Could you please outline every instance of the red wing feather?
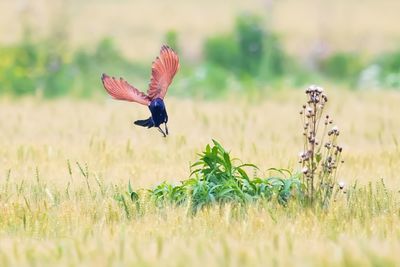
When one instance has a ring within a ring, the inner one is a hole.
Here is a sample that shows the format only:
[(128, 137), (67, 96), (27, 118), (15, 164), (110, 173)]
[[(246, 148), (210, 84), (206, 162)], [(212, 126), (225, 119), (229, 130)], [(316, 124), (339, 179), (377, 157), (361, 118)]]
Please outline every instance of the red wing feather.
[(118, 79), (109, 76), (105, 74), (102, 75), (102, 80), (104, 87), (109, 94), (115, 99), (120, 100), (124, 100), (128, 101), (135, 102), (145, 105), (150, 105), (150, 100), (148, 96), (131, 85), (126, 81), (122, 78)]
[(152, 100), (156, 98), (164, 98), (167, 92), (168, 88), (172, 81), (172, 80), (179, 68), (179, 60), (178, 56), (169, 46), (163, 45), (160, 52), (160, 56), (156, 58), (152, 65), (152, 75), (147, 93), (149, 98)]

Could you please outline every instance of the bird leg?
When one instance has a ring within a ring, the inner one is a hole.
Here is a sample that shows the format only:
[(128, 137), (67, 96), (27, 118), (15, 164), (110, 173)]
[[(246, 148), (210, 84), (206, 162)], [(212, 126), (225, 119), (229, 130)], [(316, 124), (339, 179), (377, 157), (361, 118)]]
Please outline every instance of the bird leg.
[(165, 130), (167, 136), (169, 133), (167, 125), (167, 123), (165, 123)]
[(157, 127), (157, 128), (163, 135), (163, 137), (166, 137), (166, 135), (164, 131), (162, 130), (160, 126)]

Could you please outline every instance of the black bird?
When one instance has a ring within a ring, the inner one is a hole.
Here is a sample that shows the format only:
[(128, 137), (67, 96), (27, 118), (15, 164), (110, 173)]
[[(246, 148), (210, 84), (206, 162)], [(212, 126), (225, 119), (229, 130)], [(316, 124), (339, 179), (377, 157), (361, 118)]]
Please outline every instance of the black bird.
[[(165, 105), (163, 100), (172, 81), (172, 80), (179, 68), (179, 60), (178, 56), (170, 47), (163, 45), (160, 51), (160, 56), (155, 59), (152, 64), (152, 69), (151, 78), (147, 94), (144, 93), (135, 88), (122, 78), (117, 79), (113, 77), (103, 74), (101, 79), (105, 89), (114, 99), (135, 102), (148, 106), (152, 115), (147, 119), (135, 121), (133, 124), (149, 128), (156, 126), (165, 138), (168, 133), (168, 126), (167, 128), (168, 117)], [(165, 123), (165, 132), (161, 129), (160, 125)]]

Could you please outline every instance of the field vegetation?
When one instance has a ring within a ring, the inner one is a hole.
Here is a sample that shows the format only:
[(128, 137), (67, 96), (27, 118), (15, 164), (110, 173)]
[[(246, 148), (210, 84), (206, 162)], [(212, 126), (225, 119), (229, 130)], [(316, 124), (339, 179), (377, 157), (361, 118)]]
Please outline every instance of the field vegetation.
[[(391, 266), (400, 266), (400, 159), (399, 134), (400, 94), (399, 1), (350, 0), (262, 1), (220, 1), (146, 0), (91, 1), (63, 0), (18, 1), (4, 0), (0, 5), (0, 266)], [(148, 117), (147, 107), (112, 100), (106, 97), (100, 79), (102, 73), (123, 77), (145, 92), (150, 76), (150, 65), (162, 43), (167, 43), (179, 53), (181, 68), (166, 97), (170, 135), (163, 139), (156, 130), (135, 127), (132, 121)], [(326, 91), (322, 90), (311, 83), (323, 84)]]
[(318, 205), (307, 207), (294, 199), (282, 205), (277, 194), (270, 200), (252, 201), (243, 206), (228, 201), (219, 205), (208, 205), (193, 214), (191, 201), (178, 206), (173, 202), (159, 202), (140, 197), (131, 199), (129, 189), (141, 196), (150, 188), (156, 197), (163, 181), (174, 186), (189, 178), (192, 165), (201, 158), (195, 154), (201, 153), (214, 137), (231, 157), (255, 164), (258, 168), (244, 167), (249, 177), (288, 177), (269, 168), (285, 168), (296, 174), (302, 170), (298, 155), (303, 149), (302, 132), (303, 126), (298, 114), (305, 99), (304, 92), (288, 91), (274, 94), (264, 100), (256, 102), (221, 101), (209, 102), (168, 98), (171, 135), (166, 139), (160, 137), (158, 132), (135, 128), (128, 122), (145, 114), (146, 110), (123, 103), (96, 101), (57, 100), (50, 102), (33, 98), (14, 100), (2, 99), (1, 128), (1, 199), (2, 211), (0, 215), (1, 234), (0, 265), (104, 265), (132, 264), (143, 266), (164, 264), (168, 266), (185, 265), (290, 265), (302, 263), (313, 266), (360, 266), (396, 266), (399, 261), (398, 254), (400, 235), (397, 225), (400, 219), (399, 200), (399, 156), (398, 137), (392, 133), (400, 131), (398, 121), (398, 96), (395, 92), (357, 93), (340, 90), (329, 94), (329, 101), (325, 108), (334, 118), (339, 127), (345, 161), (336, 182), (344, 182), (343, 188), (334, 198), (328, 209)]

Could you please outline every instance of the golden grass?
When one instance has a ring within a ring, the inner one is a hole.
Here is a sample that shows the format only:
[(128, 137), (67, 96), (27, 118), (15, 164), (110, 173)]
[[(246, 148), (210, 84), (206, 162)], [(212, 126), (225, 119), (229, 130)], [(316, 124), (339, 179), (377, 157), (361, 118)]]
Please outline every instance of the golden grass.
[[(30, 99), (14, 102), (3, 100), (0, 118), (0, 150), (4, 156), (3, 173), (11, 167), (15, 177), (28, 177), (37, 166), (43, 176), (50, 178), (57, 172), (62, 177), (67, 175), (66, 161), (88, 163), (90, 168), (108, 178), (124, 181), (131, 179), (137, 186), (147, 186), (155, 183), (161, 179), (178, 180), (186, 177), (189, 164), (212, 138), (218, 140), (235, 155), (246, 161), (252, 162), (266, 169), (272, 167), (297, 168), (297, 156), (302, 147), (300, 130), (301, 124), (298, 112), (304, 98), (302, 91), (276, 93), (256, 103), (232, 100), (227, 102), (208, 102), (189, 100), (167, 99), (167, 106), (170, 118), (169, 127), (172, 134), (166, 139), (160, 138), (160, 134), (155, 130), (147, 130), (133, 125), (134, 120), (148, 117), (148, 108), (111, 100), (103, 102), (88, 102), (72, 100), (59, 100), (51, 102)], [(388, 183), (400, 184), (395, 178), (400, 169), (396, 163), (399, 158), (399, 138), (396, 134), (400, 132), (398, 104), (400, 97), (396, 92), (385, 92), (353, 93), (339, 90), (330, 92), (328, 106), (328, 110), (343, 133), (340, 138), (345, 150), (346, 163), (343, 167), (342, 178), (347, 181), (369, 181), (386, 177)]]
[[(357, 179), (361, 184), (374, 183), (383, 178), (390, 192), (389, 196), (378, 194), (374, 197), (367, 194), (348, 208), (343, 195), (328, 213), (307, 211), (295, 206), (284, 207), (252, 205), (243, 216), (228, 207), (205, 210), (193, 217), (187, 215), (186, 207), (157, 210), (150, 205), (146, 206), (144, 214), (127, 219), (124, 210), (113, 198), (114, 190), (125, 190), (129, 179), (134, 188), (150, 187), (164, 180), (173, 182), (188, 178), (189, 164), (212, 138), (218, 140), (235, 156), (258, 165), (264, 175), (269, 167), (298, 168), (296, 161), (301, 147), (298, 112), (304, 98), (303, 92), (289, 91), (275, 93), (263, 100), (251, 103), (245, 101), (207, 102), (167, 98), (171, 135), (164, 140), (155, 129), (149, 130), (133, 126), (133, 120), (148, 116), (146, 108), (110, 100), (94, 102), (70, 100), (45, 101), (35, 99), (1, 100), (0, 127), (0, 265), (75, 266), (89, 265), (96, 266), (134, 265), (143, 266), (267, 266), (271, 265), (282, 266), (397, 266), (400, 261), (400, 216), (398, 192), (400, 185), (398, 177), (400, 169), (399, 133), (400, 95), (396, 92), (354, 92), (329, 90), (327, 110), (334, 118), (341, 131), (340, 139), (344, 146), (344, 163), (339, 179), (351, 183)], [(91, 195), (75, 163), (88, 164)], [(67, 160), (71, 163), (72, 175), (69, 174)], [(8, 183), (6, 176), (11, 169)]]

